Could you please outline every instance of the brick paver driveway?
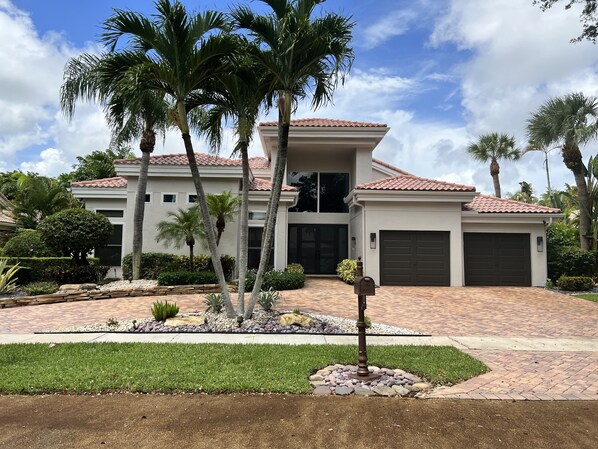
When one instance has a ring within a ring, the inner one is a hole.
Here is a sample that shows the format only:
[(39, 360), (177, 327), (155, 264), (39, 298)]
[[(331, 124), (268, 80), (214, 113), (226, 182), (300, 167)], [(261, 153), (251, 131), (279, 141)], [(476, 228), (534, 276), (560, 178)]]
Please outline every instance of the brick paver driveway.
[[(398, 326), (433, 335), (458, 336), (573, 338), (578, 340), (598, 338), (598, 304), (537, 288), (479, 288), (383, 287), (376, 290), (376, 296), (368, 299), (367, 315), (374, 321)], [(471, 350), (465, 350), (492, 368), (492, 372), (436, 393), (436, 397), (486, 398), (497, 399), (598, 399), (598, 352), (562, 352)], [(158, 299), (175, 300), (183, 312), (202, 310), (201, 297), (193, 295), (163, 298), (147, 297), (68, 303), (7, 309), (0, 309), (0, 333), (24, 333), (44, 331), (71, 326), (104, 322), (109, 318), (128, 319), (149, 316), (151, 304)], [(356, 298), (351, 287), (335, 279), (310, 278), (302, 290), (284, 292), (281, 308), (303, 310), (352, 318), (356, 318)]]

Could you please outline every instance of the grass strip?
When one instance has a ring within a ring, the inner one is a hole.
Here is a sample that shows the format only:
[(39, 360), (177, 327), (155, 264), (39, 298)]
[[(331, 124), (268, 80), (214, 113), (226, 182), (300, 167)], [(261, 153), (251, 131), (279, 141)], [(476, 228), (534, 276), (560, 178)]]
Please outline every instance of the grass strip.
[(575, 297), (584, 299), (595, 302), (598, 302), (598, 294), (592, 293), (594, 294), (580, 294), (572, 295)]
[[(51, 346), (46, 344), (22, 344), (0, 345), (0, 394), (75, 393), (79, 394), (115, 391), (172, 393), (177, 392), (205, 392), (209, 393), (240, 392), (311, 393), (307, 377), (318, 369), (334, 363), (356, 363), (357, 351), (355, 346), (311, 345), (290, 346), (286, 345), (167, 344), (121, 343), (76, 343)], [(369, 346), (368, 351), (370, 365), (397, 368), (422, 376), (435, 383), (454, 384), (487, 371), (485, 364), (451, 347), (391, 346)]]

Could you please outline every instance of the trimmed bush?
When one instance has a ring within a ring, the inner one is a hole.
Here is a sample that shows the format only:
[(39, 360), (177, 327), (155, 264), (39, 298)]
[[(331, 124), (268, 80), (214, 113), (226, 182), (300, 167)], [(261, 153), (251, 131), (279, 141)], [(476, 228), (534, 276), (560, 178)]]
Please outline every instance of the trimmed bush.
[(58, 255), (45, 244), (39, 231), (31, 229), (19, 229), (14, 237), (9, 240), (4, 247), (3, 254), (8, 257), (50, 257)]
[(217, 284), (218, 282), (216, 275), (210, 272), (196, 272), (181, 271), (177, 272), (167, 272), (161, 273), (158, 277), (158, 284), (171, 286), (176, 285), (192, 285), (213, 284)]
[(357, 264), (357, 260), (350, 259), (346, 259), (342, 261), (337, 265), (337, 274), (340, 279), (344, 282), (348, 284), (353, 285), (355, 281), (356, 276)]
[(110, 267), (104, 266), (82, 265), (84, 266), (70, 266), (66, 268), (57, 268), (52, 271), (52, 278), (60, 284), (98, 283), (100, 281), (107, 275)]
[(558, 279), (562, 276), (592, 276), (594, 272), (595, 262), (595, 252), (582, 249), (576, 246), (558, 246), (549, 248), (547, 256), (548, 262), (548, 277), (554, 280)]
[[(165, 253), (143, 253), (141, 260), (141, 277), (144, 279), (157, 279), (160, 274), (164, 272), (170, 272), (189, 271), (189, 257)], [(204, 254), (194, 255), (194, 271), (199, 272), (214, 271), (212, 262), (210, 256)], [(235, 265), (235, 258), (227, 255), (221, 255), (221, 261), (227, 280), (231, 278)], [(132, 280), (132, 254), (128, 254), (123, 257), (122, 265), (123, 279)]]
[(59, 290), (59, 285), (54, 282), (33, 282), (35, 283), (30, 283), (22, 287), (25, 292), (30, 296), (52, 294)]
[[(305, 276), (303, 273), (283, 272), (274, 270), (269, 272), (264, 276), (264, 280), (261, 286), (262, 290), (266, 290), (271, 289), (279, 291), (299, 289), (304, 287), (305, 280)], [(255, 282), (255, 273), (249, 273), (246, 278), (246, 291), (252, 290)]]
[(591, 277), (579, 276), (561, 276), (559, 279), (557, 284), (560, 289), (568, 291), (586, 291), (591, 290), (594, 286), (594, 282)]
[(287, 266), (286, 271), (289, 272), (295, 273), (299, 273), (303, 274), (304, 272), (304, 268), (301, 264), (297, 263), (292, 263)]
[[(54, 281), (60, 283), (79, 283), (79, 282), (67, 280), (81, 277), (71, 275), (72, 263), (72, 259), (68, 257), (16, 257), (14, 258), (6, 258), (11, 266), (19, 263), (22, 267), (17, 276), (19, 280), (19, 284), (25, 284), (33, 282), (42, 282), (46, 281), (50, 282)], [(99, 266), (99, 259), (95, 258), (88, 258), (89, 266), (95, 270), (92, 275), (88, 275), (89, 279), (80, 282), (98, 282), (98, 278), (103, 279), (107, 273), (108, 268)], [(85, 271), (89, 273), (89, 267)], [(62, 282), (63, 279), (68, 281)]]
[(156, 321), (165, 321), (166, 319), (175, 317), (179, 313), (179, 308), (177, 304), (173, 302), (173, 303), (157, 301), (153, 305), (151, 311), (153, 316)]

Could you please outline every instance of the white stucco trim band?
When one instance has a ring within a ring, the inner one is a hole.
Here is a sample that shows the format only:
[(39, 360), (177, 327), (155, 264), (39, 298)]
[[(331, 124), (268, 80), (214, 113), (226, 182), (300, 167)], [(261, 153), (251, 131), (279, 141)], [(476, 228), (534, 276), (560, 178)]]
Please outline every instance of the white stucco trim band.
[[(198, 166), (201, 178), (233, 178), (237, 179), (242, 177), (242, 167), (238, 166)], [(188, 165), (150, 165), (148, 171), (148, 176), (165, 177), (178, 177), (191, 178), (191, 172)], [(140, 164), (115, 164), (117, 176), (126, 177), (139, 177)]]
[(103, 188), (89, 187), (85, 188), (77, 187), (72, 187), (71, 192), (76, 198), (87, 199), (127, 199), (127, 192), (126, 188)]

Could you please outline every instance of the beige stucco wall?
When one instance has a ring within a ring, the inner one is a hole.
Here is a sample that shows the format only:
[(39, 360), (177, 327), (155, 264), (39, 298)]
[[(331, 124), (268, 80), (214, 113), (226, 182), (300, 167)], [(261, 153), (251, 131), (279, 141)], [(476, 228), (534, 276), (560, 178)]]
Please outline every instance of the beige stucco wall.
[[(499, 223), (463, 223), (462, 228), (463, 233), (468, 232), (501, 233), (521, 233), (530, 234), (530, 250), (531, 264), (532, 286), (544, 286), (546, 282), (547, 276), (546, 236), (544, 223), (517, 224)], [(542, 252), (537, 251), (537, 237), (542, 237), (544, 243)], [(464, 270), (462, 283), (464, 283)]]
[[(362, 235), (365, 240), (364, 268), (365, 274), (372, 277), (378, 284), (380, 280), (380, 231), (404, 230), (433, 231), (450, 231), (450, 286), (462, 286), (463, 274), (461, 223), (461, 204), (445, 202), (366, 202), (365, 207), (365, 231)], [(371, 249), (369, 243), (369, 233), (376, 233), (376, 249)]]

